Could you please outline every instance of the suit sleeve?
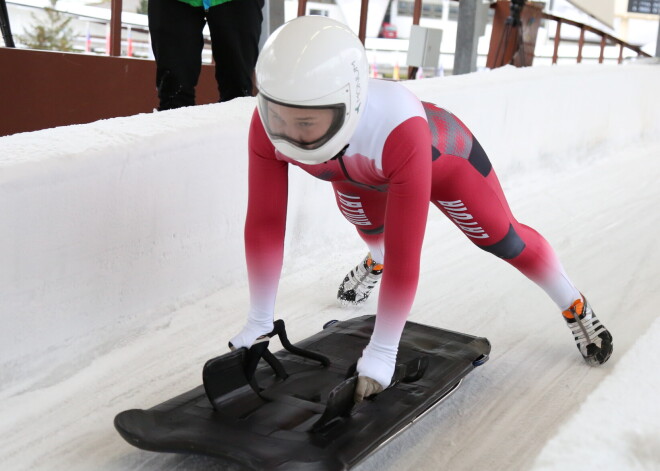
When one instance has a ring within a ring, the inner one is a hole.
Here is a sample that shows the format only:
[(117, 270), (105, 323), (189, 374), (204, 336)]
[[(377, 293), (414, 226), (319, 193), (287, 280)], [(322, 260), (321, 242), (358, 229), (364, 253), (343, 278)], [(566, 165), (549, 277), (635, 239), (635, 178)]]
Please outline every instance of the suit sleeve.
[(386, 140), (383, 151), (383, 171), (390, 181), (385, 216), (385, 226), (384, 233), (385, 255), (383, 276), (381, 283), (375, 329), (372, 339), (382, 345), (393, 347), (398, 345), (402, 331), (414, 300), (419, 278), (421, 250), (427, 221), (431, 188), (431, 136), (427, 121), (420, 117), (415, 117), (407, 120), (394, 129)]
[(250, 309), (248, 320), (260, 322), (272, 321), (277, 290), (282, 267), (287, 207), (288, 183), (288, 163), (275, 159), (275, 150), (264, 129), (256, 109), (252, 118), (249, 134), (248, 205), (244, 234), (247, 267), (250, 297)]

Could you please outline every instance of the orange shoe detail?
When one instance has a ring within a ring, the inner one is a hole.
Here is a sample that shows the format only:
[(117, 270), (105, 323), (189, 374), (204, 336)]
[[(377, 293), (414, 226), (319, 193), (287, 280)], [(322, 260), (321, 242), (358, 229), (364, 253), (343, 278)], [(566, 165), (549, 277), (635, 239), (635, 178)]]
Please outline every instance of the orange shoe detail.
[(566, 310), (562, 312), (563, 316), (568, 319), (574, 319), (574, 314), (572, 314), (577, 312), (578, 316), (582, 314), (584, 309), (584, 303), (582, 299), (578, 299)]
[(372, 259), (369, 253), (369, 255), (365, 263), (365, 267), (369, 270), (374, 271), (382, 270), (383, 268), (383, 264), (376, 263), (376, 262)]

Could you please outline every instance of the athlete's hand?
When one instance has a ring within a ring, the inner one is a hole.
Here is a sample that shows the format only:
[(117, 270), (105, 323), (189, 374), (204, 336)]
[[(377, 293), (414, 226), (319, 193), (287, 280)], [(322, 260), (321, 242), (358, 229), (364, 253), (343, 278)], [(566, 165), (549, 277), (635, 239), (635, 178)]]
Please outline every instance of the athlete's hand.
[(358, 376), (357, 384), (354, 395), (354, 402), (358, 403), (362, 402), (365, 398), (383, 391), (383, 386), (372, 378), (365, 376)]
[(362, 355), (357, 364), (358, 379), (354, 399), (356, 403), (371, 395), (379, 393), (389, 386), (395, 369), (396, 357), (397, 351), (385, 347), (378, 344), (372, 340), (363, 351)]
[(243, 347), (250, 348), (255, 343), (260, 340), (268, 340), (268, 337), (264, 336), (273, 330), (273, 325), (272, 321), (270, 323), (260, 324), (248, 322), (238, 334), (231, 338), (229, 343), (229, 347), (232, 351)]

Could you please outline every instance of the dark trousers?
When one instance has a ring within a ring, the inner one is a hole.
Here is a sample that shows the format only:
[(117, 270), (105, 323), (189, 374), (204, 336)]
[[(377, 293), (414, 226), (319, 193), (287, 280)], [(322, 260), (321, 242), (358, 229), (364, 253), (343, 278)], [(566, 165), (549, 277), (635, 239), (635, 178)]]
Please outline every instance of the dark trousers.
[(195, 105), (195, 90), (201, 70), (201, 53), (204, 46), (202, 32), (207, 21), (210, 30), (220, 101), (227, 101), (240, 96), (251, 96), (253, 87), (252, 76), (258, 54), (258, 47), (261, 30), (263, 0), (235, 0), (212, 7), (207, 12), (201, 7), (193, 7), (178, 0), (149, 0), (148, 9), (149, 26), (153, 50), (157, 65), (156, 82), (159, 100), (159, 110)]

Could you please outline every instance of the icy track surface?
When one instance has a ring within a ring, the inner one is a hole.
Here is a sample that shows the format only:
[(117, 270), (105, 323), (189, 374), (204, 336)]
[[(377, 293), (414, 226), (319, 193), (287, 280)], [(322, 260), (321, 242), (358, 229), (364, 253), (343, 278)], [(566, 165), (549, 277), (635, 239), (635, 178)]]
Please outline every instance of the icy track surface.
[[(593, 369), (584, 364), (558, 311), (544, 293), (507, 264), (473, 247), (437, 210), (431, 209), (423, 254), (423, 273), (410, 320), (489, 338), (493, 346), (490, 361), (470, 374), (457, 392), (412, 427), (355, 468), (360, 471), (447, 470), (660, 470), (660, 374), (655, 364), (660, 354), (660, 321), (656, 321), (660, 302), (660, 251), (657, 240), (660, 223), (660, 138), (633, 145), (599, 148), (568, 165), (549, 162), (543, 168), (499, 176), (517, 219), (539, 230), (555, 247), (572, 279), (589, 298), (598, 316), (613, 333), (615, 350), (609, 363)], [(151, 453), (135, 449), (124, 442), (111, 426), (115, 415), (125, 409), (150, 407), (200, 384), (202, 363), (225, 350), (226, 339), (241, 328), (248, 297), (245, 285), (231, 285), (205, 298), (165, 314), (156, 325), (99, 354), (89, 365), (63, 380), (4, 398), (0, 404), (0, 469), (94, 471), (218, 470), (231, 468), (215, 459)], [(342, 310), (334, 304), (335, 289), (347, 270), (362, 258), (365, 252), (356, 236), (317, 247), (309, 257), (286, 259), (276, 312), (287, 321), (291, 340), (300, 340), (321, 329), (323, 322), (375, 312), (376, 295), (361, 310)]]
[[(568, 271), (594, 302), (594, 309), (615, 335), (615, 354), (605, 366), (592, 369), (584, 364), (557, 310), (542, 292), (505, 264), (473, 248), (438, 212), (432, 210), (424, 251), (424, 270), (411, 320), (488, 337), (494, 346), (490, 361), (470, 374), (456, 393), (402, 435), (360, 465), (358, 470), (529, 470), (547, 441), (561, 431), (561, 424), (589, 402), (612, 370), (625, 363), (628, 383), (599, 393), (597, 413), (584, 414), (573, 430), (584, 430), (584, 436), (571, 436), (567, 444), (547, 448), (538, 469), (578, 469), (577, 455), (582, 463), (605, 462), (599, 469), (660, 469), (658, 392), (660, 379), (652, 361), (657, 358), (660, 324), (654, 323), (654, 340), (630, 357), (626, 354), (658, 316), (660, 267), (660, 253), (656, 239), (660, 220), (657, 204), (660, 199), (660, 145), (603, 156), (601, 152), (587, 164), (549, 174), (525, 175), (505, 183), (510, 202), (520, 219), (544, 232), (561, 254)], [(50, 387), (10, 398), (1, 404), (2, 428), (0, 454), (6, 470), (227, 470), (227, 465), (208, 458), (157, 454), (134, 449), (125, 443), (111, 426), (114, 415), (127, 408), (147, 408), (200, 384), (202, 362), (223, 350), (222, 337), (239, 329), (246, 296), (244, 290), (230, 287), (170, 315), (162, 324), (99, 358), (75, 376)], [(357, 242), (348, 249), (339, 241), (334, 247), (319, 247), (313, 268), (302, 259), (282, 277), (279, 310), (290, 325), (292, 339), (301, 339), (320, 329), (326, 319), (344, 319), (356, 314), (336, 308), (333, 297), (344, 271), (363, 254)], [(615, 451), (589, 438), (594, 433), (619, 449), (631, 460), (616, 464), (603, 459)], [(630, 403), (626, 392), (644, 384), (644, 400)], [(566, 451), (566, 446), (574, 446), (562, 466), (552, 466)], [(376, 304), (372, 301), (359, 313), (372, 313)]]

